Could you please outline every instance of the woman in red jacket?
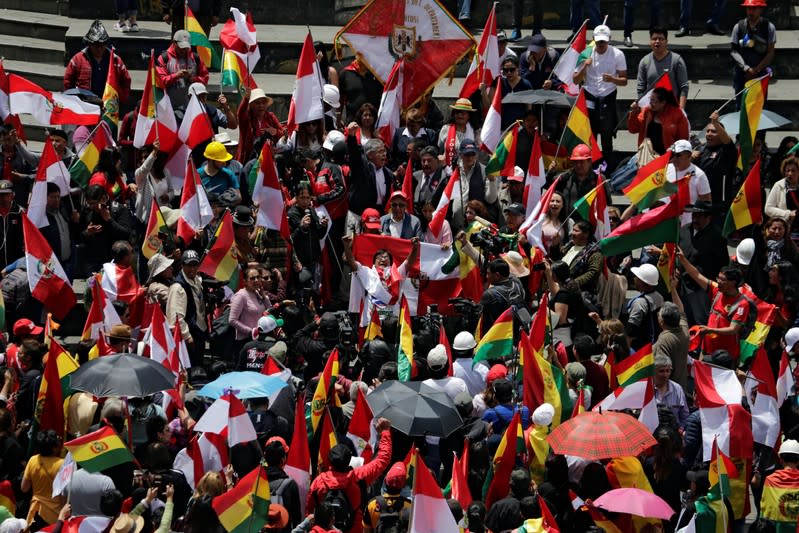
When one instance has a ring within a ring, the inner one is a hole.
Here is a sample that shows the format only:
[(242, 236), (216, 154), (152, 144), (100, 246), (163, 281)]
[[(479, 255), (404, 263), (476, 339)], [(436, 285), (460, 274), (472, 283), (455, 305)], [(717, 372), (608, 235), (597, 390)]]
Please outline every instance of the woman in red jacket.
[(638, 133), (638, 145), (642, 144), (645, 138), (649, 138), (656, 152), (662, 154), (679, 139), (688, 139), (690, 127), (686, 115), (678, 105), (673, 92), (667, 89), (659, 87), (653, 90), (648, 107), (639, 108), (638, 102), (634, 102), (631, 107), (628, 119), (628, 130), (632, 133)]
[(255, 139), (265, 134), (275, 142), (284, 134), (284, 128), (274, 113), (269, 110), (273, 102), (272, 98), (268, 97), (262, 89), (256, 88), (246, 91), (238, 109), (237, 116), (239, 124), (240, 137), (236, 159), (243, 164), (250, 160)]

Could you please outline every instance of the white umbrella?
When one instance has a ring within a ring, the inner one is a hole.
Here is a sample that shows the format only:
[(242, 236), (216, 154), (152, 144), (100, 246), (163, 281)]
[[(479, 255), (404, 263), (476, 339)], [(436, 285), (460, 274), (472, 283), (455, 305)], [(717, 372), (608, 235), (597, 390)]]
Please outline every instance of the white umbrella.
[[(793, 121), (768, 110), (762, 110), (760, 120), (758, 126), (758, 131), (778, 128), (789, 124)], [(739, 133), (740, 121), (740, 112), (733, 112), (721, 116), (719, 120), (729, 135), (736, 135)]]

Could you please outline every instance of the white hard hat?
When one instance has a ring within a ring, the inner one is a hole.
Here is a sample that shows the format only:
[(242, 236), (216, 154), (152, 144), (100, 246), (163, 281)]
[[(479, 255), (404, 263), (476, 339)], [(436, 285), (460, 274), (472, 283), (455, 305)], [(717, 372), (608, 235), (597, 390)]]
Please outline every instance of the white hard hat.
[(542, 426), (549, 426), (552, 422), (555, 412), (554, 406), (548, 403), (543, 403), (534, 410), (532, 417), (533, 425)]
[(786, 333), (784, 337), (786, 348), (785, 348), (787, 352), (792, 352), (794, 347), (799, 341), (799, 327), (794, 327), (789, 329)]
[(755, 241), (751, 238), (746, 238), (741, 241), (736, 248), (736, 261), (740, 264), (745, 265), (749, 265), (753, 256), (755, 252)]
[(340, 93), (339, 89), (335, 85), (329, 84), (325, 84), (323, 88), (323, 101), (332, 107), (336, 109), (340, 108)]
[(447, 367), (448, 361), (446, 349), (442, 344), (438, 344), (428, 352), (427, 361), (428, 367), (432, 370), (438, 370)]
[(471, 332), (465, 331), (460, 331), (456, 336), (454, 340), (452, 348), (459, 351), (465, 351), (470, 350), (475, 348), (477, 344)]
[(657, 269), (653, 264), (646, 263), (636, 267), (632, 267), (630, 270), (634, 275), (649, 286), (657, 286), (659, 278), (659, 273)]
[(784, 441), (781, 445), (778, 453), (779, 455), (788, 454), (792, 454), (799, 455), (799, 441), (793, 439), (789, 439)]
[(327, 135), (323, 143), (323, 149), (327, 150), (332, 151), (336, 143), (341, 142), (345, 142), (346, 138), (343, 133), (337, 130), (331, 130)]

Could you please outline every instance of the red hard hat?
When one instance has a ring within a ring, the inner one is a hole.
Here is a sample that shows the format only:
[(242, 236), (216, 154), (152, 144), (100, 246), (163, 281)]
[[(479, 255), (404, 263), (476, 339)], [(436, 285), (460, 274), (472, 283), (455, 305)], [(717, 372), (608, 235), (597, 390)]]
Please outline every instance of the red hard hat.
[(570, 160), (574, 161), (577, 160), (591, 160), (591, 150), (586, 144), (580, 144), (575, 146), (571, 153)]
[(766, 0), (744, 0), (742, 4), (740, 5), (743, 7), (767, 7), (767, 5)]

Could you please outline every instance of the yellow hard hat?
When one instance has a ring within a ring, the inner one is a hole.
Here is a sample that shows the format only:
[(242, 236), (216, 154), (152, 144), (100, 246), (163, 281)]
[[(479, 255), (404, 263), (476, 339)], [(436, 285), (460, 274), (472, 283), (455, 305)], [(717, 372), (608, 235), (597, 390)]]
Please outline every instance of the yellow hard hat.
[(222, 143), (215, 141), (208, 143), (203, 154), (205, 158), (220, 162), (226, 162), (232, 159), (232, 155), (229, 154), (226, 148)]

